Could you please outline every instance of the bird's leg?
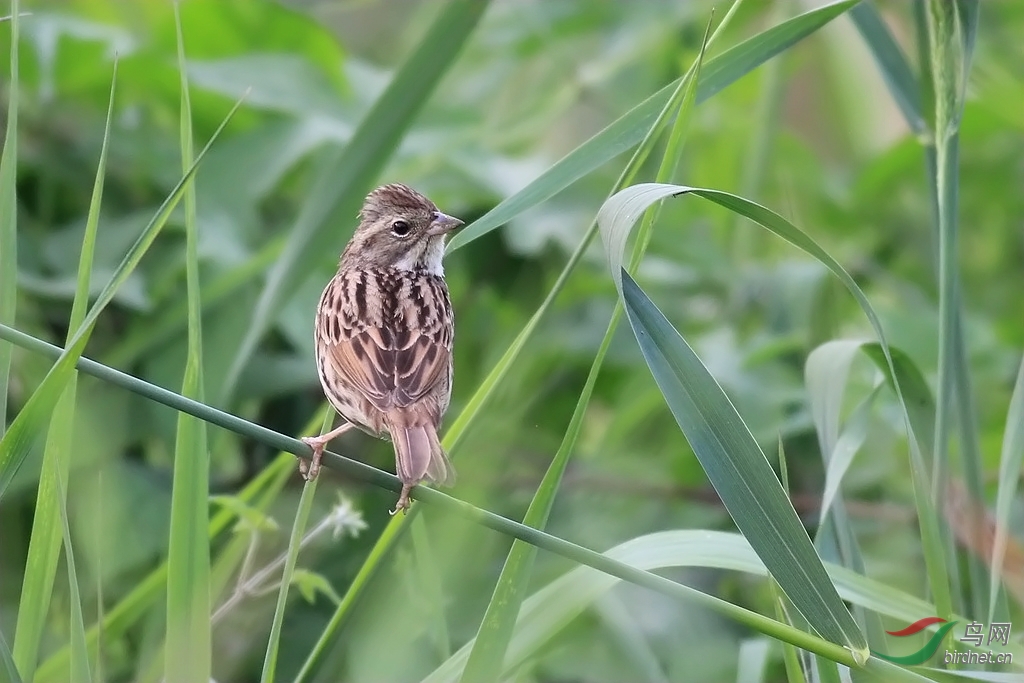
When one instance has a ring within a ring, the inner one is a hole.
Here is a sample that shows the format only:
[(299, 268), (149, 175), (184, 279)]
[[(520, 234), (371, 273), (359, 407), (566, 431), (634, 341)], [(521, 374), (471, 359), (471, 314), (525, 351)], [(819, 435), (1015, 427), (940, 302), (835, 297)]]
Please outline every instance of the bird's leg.
[(317, 477), (321, 466), (321, 461), (323, 452), (327, 444), (335, 438), (355, 426), (351, 422), (346, 422), (328, 433), (314, 437), (303, 437), (300, 440), (311, 448), (313, 452), (309, 462), (299, 457), (299, 471), (307, 481), (312, 481)]
[(397, 502), (394, 510), (390, 511), (389, 515), (394, 516), (400, 509), (405, 514), (406, 514), (410, 506), (409, 494), (411, 490), (416, 484), (403, 482), (403, 485), (399, 499)]

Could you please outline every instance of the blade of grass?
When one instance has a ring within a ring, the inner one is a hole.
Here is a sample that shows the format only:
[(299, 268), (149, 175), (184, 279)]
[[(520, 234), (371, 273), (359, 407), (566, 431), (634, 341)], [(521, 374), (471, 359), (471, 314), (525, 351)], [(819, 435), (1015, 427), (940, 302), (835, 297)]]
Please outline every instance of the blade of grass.
[[(826, 474), (814, 543), (823, 559), (837, 562), (860, 573), (867, 573), (856, 534), (847, 514), (841, 491), (842, 480), (856, 453), (862, 447), (869, 431), (870, 410), (882, 385), (875, 386), (852, 410), (845, 429), (840, 432), (842, 402), (847, 388), (850, 366), (858, 352), (868, 350), (862, 340), (833, 340), (816, 347), (808, 356), (805, 366), (805, 385)], [(867, 635), (869, 645), (880, 647), (884, 639), (884, 629), (876, 615), (855, 606), (853, 615)], [(887, 372), (884, 355), (875, 359), (883, 373)], [(925, 394), (926, 405), (932, 406), (930, 394)], [(894, 357), (900, 354), (894, 349)]]
[(89, 683), (93, 680), (90, 669), (80, 591), (66, 506), (66, 491), (62, 478), (58, 478), (58, 500), (62, 533), (66, 559), (70, 594), (70, 610), (71, 667), (69, 679), (71, 683)]
[(0, 664), (6, 681), (10, 683), (24, 683), (14, 662), (13, 656), (7, 642), (2, 630), (0, 630)]
[[(855, 659), (849, 650), (811, 634), (788, 628), (780, 630), (774, 620), (666, 578), (627, 565), (592, 550), (481, 509), (436, 490), (418, 486), (413, 492), (416, 499), (464, 519), (517, 539), (523, 540), (568, 559), (665, 595), (692, 602), (723, 616), (850, 666), (855, 665)], [(309, 448), (303, 442), (124, 374), (86, 359), (81, 359), (78, 368), (83, 371), (224, 428), (249, 437), (258, 442), (304, 457), (310, 456)], [(371, 484), (397, 493), (403, 485), (396, 476), (329, 451), (324, 451), (324, 466)], [(0, 324), (0, 337), (33, 351), (52, 356), (61, 355), (60, 349)], [(385, 534), (393, 528), (397, 534), (405, 525), (388, 525)]]
[[(47, 434), (19, 605), (14, 645), (15, 661), (30, 681), (37, 664), (39, 647), (47, 617), (56, 574), (62, 540), (60, 519), (63, 490), (57, 482), (69, 481), (70, 461), (72, 449), (77, 389), (77, 372), (72, 372), (67, 384), (55, 407)], [(117, 77), (117, 61), (115, 57), (103, 138), (86, 223), (79, 262), (76, 287), (68, 328), (67, 345), (81, 327), (88, 308), (93, 259), (103, 191)]]
[[(448, 244), (448, 253), (459, 248), (508, 222), (520, 214), (550, 198), (573, 183), (636, 145), (645, 137), (681, 80), (677, 79), (635, 107), (570, 153), (517, 193), (501, 202), (490, 211), (459, 232)], [(771, 28), (709, 60), (703, 68), (696, 95), (696, 103), (701, 103), (773, 57), (784, 51), (854, 6), (860, 0), (845, 0), (816, 8)], [(708, 41), (713, 46), (719, 31)], [(729, 19), (728, 14), (722, 25)]]
[(867, 642), (832, 585), (807, 534), (767, 460), (728, 398), (688, 345), (626, 272), (622, 269), (622, 294), (628, 318), (654, 377), (694, 452), (733, 519), (757, 551), (786, 595), (816, 631), (830, 641), (848, 647), (860, 664), (867, 660)]
[(849, 14), (850, 18), (865, 41), (880, 70), (888, 88), (910, 128), (916, 135), (924, 136), (928, 133), (927, 124), (921, 110), (923, 105), (920, 86), (907, 58), (873, 3), (863, 1), (851, 9)]
[[(17, 291), (17, 198), (16, 194), (17, 178), (17, 156), (19, 73), (19, 0), (11, 0), (10, 29), (11, 33), (10, 76), (6, 129), (3, 150), (0, 154), (0, 324), (15, 325)], [(7, 345), (0, 344), (0, 438), (5, 435), (11, 361), (13, 348)]]
[[(536, 547), (516, 540), (511, 548), (483, 618), (461, 680), (465, 682), (486, 682), (501, 679), (505, 655), (527, 588), (536, 554)], [(594, 360), (562, 441), (531, 502), (523, 521), (527, 525), (541, 530), (545, 527), (567, 464), (576, 446), (594, 387), (621, 316), (621, 308), (617, 306)], [(651, 140), (675, 111), (675, 122), (657, 175), (660, 181), (670, 180), (678, 160), (683, 133), (687, 127), (711, 26), (709, 22), (695, 63), (683, 78), (648, 135)], [(638, 264), (649, 243), (650, 231), (648, 226), (635, 246), (632, 262)]]
[(732, 195), (678, 186), (649, 184), (626, 189), (603, 206), (600, 220), (612, 273), (640, 346), (673, 414), (738, 527), (745, 533), (793, 604), (819, 633), (833, 641), (848, 646), (862, 662), (867, 655), (865, 638), (828, 581), (817, 553), (761, 450), (721, 388), (678, 333), (622, 268), (622, 254), (630, 229), (646, 209), (662, 198), (689, 191), (720, 204), (757, 222), (816, 256), (859, 293), (849, 275), (808, 237), (778, 215)]
[[(185, 413), (178, 413), (173, 473), (167, 565), (165, 680), (169, 683), (185, 683), (211, 680), (210, 566), (208, 486), (209, 464), (206, 422)], [(202, 363), (202, 336), (195, 182), (185, 188), (184, 197), (186, 240), (186, 292), (188, 304), (188, 340), (182, 394), (201, 402), (204, 398)], [(180, 79), (180, 141), (183, 173), (187, 173), (193, 162), (192, 116), (186, 61), (179, 8), (176, 2), (174, 6), (178, 67)]]
[(988, 623), (992, 622), (995, 616), (1000, 577), (1006, 552), (1008, 531), (1012, 504), (1016, 497), (1020, 474), (1024, 465), (1024, 359), (1022, 359), (1009, 404), (1001, 451), (995, 514), (995, 535), (990, 566), (989, 587)]
[(87, 314), (82, 325), (20, 412), (0, 442), (0, 499), (23, 462), (33, 448), (71, 375), (100, 314), (110, 302), (116, 292), (134, 270), (165, 224), (206, 153), (240, 105), (240, 100), (232, 108), (211, 139), (197, 157), (196, 161), (164, 201), (127, 253)]
[[(102, 625), (105, 619), (104, 613), (103, 566), (102, 540), (104, 533), (102, 525), (97, 524), (96, 529), (96, 536), (94, 540), (97, 549), (94, 572), (96, 585), (96, 602), (97, 610), (96, 622), (97, 626), (94, 646), (95, 650), (95, 668), (97, 680), (102, 681), (106, 680), (103, 664), (103, 649), (104, 643)], [(102, 503), (104, 498), (102, 471), (97, 474), (97, 519), (104, 519)], [(88, 631), (85, 635), (88, 644), (89, 636)]]
[(301, 544), (311, 511), (316, 489), (317, 480), (305, 482), (299, 502), (290, 537), (287, 555), (284, 567), (261, 676), (260, 683), (273, 683), (276, 670), (280, 642), (281, 630), (289, 592)]
[[(806, 628), (807, 623), (798, 612), (794, 612), (784, 593), (777, 582), (769, 576), (769, 586), (774, 607), (775, 616), (778, 621), (794, 626)], [(806, 683), (803, 662), (810, 659), (810, 655), (800, 651), (790, 644), (782, 642), (783, 659), (789, 683)], [(785, 452), (784, 442), (780, 433), (778, 440), (779, 478), (787, 496), (792, 496), (789, 485), (788, 462)], [(794, 617), (799, 620), (798, 624), (794, 623)]]
[(405, 132), (455, 59), (489, 4), (489, 0), (450, 0), (441, 11), (420, 42), (396, 73), (385, 90), (361, 120), (347, 146), (337, 153), (317, 181), (291, 230), (283, 252), (271, 271), (257, 304), (250, 324), (225, 381), (221, 403), (226, 404), (261, 338), (269, 328), (281, 305), (308, 274), (309, 264), (320, 262), (324, 254), (337, 252), (339, 244), (333, 217), (355, 215), (365, 195), (400, 143)]

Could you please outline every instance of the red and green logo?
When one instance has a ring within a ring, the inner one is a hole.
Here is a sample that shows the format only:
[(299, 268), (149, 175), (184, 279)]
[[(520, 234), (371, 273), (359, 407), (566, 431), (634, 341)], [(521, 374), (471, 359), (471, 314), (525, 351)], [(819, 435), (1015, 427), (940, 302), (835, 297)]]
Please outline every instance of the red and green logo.
[(935, 624), (944, 623), (922, 648), (911, 654), (904, 656), (892, 656), (872, 651), (873, 655), (897, 664), (914, 666), (922, 664), (933, 656), (939, 647), (943, 639), (957, 622), (949, 622), (936, 616), (921, 619), (900, 630), (887, 632), (890, 636), (903, 637), (914, 635)]

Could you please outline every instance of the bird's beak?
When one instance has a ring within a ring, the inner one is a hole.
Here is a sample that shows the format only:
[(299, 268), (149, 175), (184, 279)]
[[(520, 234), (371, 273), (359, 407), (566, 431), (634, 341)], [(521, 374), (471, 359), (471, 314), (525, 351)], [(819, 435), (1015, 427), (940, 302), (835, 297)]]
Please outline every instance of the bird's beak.
[(448, 233), (464, 224), (462, 220), (445, 214), (439, 211), (436, 211), (427, 233), (431, 236), (443, 235)]

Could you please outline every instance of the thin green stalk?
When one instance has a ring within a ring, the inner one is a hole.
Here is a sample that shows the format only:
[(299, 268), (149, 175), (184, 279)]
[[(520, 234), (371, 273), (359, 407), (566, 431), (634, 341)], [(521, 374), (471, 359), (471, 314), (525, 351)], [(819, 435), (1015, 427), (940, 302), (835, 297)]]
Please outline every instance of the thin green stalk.
[[(6, 129), (3, 151), (0, 155), (0, 323), (14, 325), (15, 320), (17, 293), (17, 199), (16, 192), (18, 115), (19, 99), (19, 0), (11, 0), (11, 30), (10, 75)], [(5, 435), (11, 361), (13, 349), (6, 345), (0, 345), (0, 438)]]
[[(958, 11), (955, 2), (948, 0), (928, 0), (927, 20), (931, 75), (934, 88), (934, 122), (939, 248), (939, 349), (931, 502), (936, 508), (948, 475), (948, 449), (949, 425), (956, 378), (953, 366), (957, 317), (957, 181), (958, 153), (956, 132), (959, 118), (960, 71), (963, 60)], [(925, 558), (939, 615), (947, 619), (952, 614), (953, 608), (949, 593), (948, 574), (941, 554), (945, 545), (938, 534), (938, 520), (921, 519), (925, 546)]]
[[(492, 513), (433, 489), (418, 487), (413, 491), (416, 498), (426, 504), (503, 534), (524, 541), (578, 563), (583, 564), (623, 580), (702, 607), (763, 633), (849, 666), (857, 666), (853, 654), (845, 648), (690, 587), (615, 560), (597, 552)], [(303, 457), (308, 457), (311, 451), (303, 442), (96, 363), (83, 357), (79, 359), (78, 369), (84, 372), (264, 444)], [(324, 466), (365, 482), (397, 493), (403, 486), (397, 477), (358, 461), (325, 450)], [(31, 351), (52, 357), (59, 357), (61, 349), (0, 324), (0, 337)], [(402, 525), (388, 526), (384, 533), (397, 533)]]
[(316, 491), (317, 480), (307, 481), (303, 488), (290, 537), (288, 551), (271, 628), (261, 676), (261, 683), (273, 683), (275, 674), (280, 643), (281, 630), (292, 578)]

